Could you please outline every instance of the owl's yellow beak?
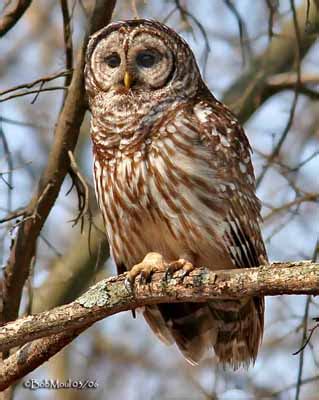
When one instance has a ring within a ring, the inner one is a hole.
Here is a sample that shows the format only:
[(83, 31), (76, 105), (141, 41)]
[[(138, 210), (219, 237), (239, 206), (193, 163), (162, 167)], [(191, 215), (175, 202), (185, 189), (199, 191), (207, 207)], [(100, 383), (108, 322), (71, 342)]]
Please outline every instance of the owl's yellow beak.
[(130, 74), (128, 74), (130, 73), (126, 71), (124, 75), (124, 84), (126, 88), (126, 89), (130, 89), (130, 88), (132, 84), (132, 78)]

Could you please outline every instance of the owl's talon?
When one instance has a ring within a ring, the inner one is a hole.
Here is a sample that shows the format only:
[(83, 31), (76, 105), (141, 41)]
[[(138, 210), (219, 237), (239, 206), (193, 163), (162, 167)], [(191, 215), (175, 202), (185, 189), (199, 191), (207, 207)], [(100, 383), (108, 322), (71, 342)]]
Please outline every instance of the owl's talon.
[(135, 281), (138, 275), (140, 275), (138, 282), (140, 284), (147, 284), (151, 282), (151, 279), (154, 272), (164, 270), (164, 263), (163, 258), (160, 254), (156, 253), (148, 253), (145, 257), (141, 263), (134, 265), (131, 269), (127, 274), (127, 278), (125, 280), (125, 286), (127, 286), (133, 291)]
[(132, 293), (133, 291), (133, 286), (132, 282), (128, 276), (124, 281), (124, 285), (126, 289), (129, 293)]
[(172, 279), (173, 275), (169, 268), (168, 268), (165, 273), (164, 278), (165, 281), (167, 282)]
[(182, 270), (182, 272), (180, 276), (181, 282), (195, 267), (190, 262), (184, 259), (179, 259), (179, 260), (169, 263), (164, 278), (166, 282), (170, 280), (173, 276), (176, 271)]
[(147, 284), (151, 282), (151, 280), (152, 276), (155, 271), (152, 266), (148, 266), (148, 269), (144, 270), (141, 271), (140, 275), (139, 284)]

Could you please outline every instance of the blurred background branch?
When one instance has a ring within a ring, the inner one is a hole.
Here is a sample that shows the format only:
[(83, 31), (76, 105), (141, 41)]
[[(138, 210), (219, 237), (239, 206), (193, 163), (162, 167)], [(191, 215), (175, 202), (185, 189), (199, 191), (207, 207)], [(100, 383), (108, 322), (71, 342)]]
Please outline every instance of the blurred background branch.
[[(0, 19), (0, 37), (4, 36), (8, 31), (14, 27), (14, 26), (19, 20), (23, 15), (27, 9), (30, 5), (32, 0), (17, 0), (16, 5), (11, 11), (6, 11), (5, 15), (3, 15)], [(9, 7), (9, 5), (6, 6)]]

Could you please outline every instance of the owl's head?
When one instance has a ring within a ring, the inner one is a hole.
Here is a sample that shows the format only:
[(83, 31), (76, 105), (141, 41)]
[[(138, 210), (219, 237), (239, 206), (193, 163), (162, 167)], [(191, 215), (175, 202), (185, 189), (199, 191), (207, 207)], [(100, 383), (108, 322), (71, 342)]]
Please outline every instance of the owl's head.
[(87, 49), (85, 74), (86, 80), (86, 89), (91, 101), (97, 95), (103, 95), (111, 100), (116, 101), (115, 97), (128, 98), (137, 97), (145, 101), (158, 100), (169, 97), (188, 97), (196, 93), (200, 78), (200, 74), (192, 52), (186, 42), (170, 28), (156, 21), (140, 19), (138, 20), (130, 20), (112, 23), (91, 36)]

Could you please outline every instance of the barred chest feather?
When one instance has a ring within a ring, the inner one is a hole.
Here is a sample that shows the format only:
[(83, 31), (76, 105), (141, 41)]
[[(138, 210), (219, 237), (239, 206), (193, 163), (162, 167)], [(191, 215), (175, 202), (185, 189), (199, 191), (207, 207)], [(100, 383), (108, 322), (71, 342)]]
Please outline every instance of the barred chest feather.
[(210, 262), (223, 268), (229, 266), (229, 260), (222, 256), (222, 245), (221, 241), (226, 225), (223, 219), (223, 203), (220, 182), (216, 179), (209, 149), (200, 142), (198, 133), (187, 119), (178, 113), (173, 120), (164, 124), (154, 124), (148, 132), (140, 133), (140, 140), (131, 140), (130, 144), (125, 137), (117, 142), (116, 148), (103, 148), (101, 143), (93, 136), (94, 145), (98, 148), (95, 153), (94, 166), (95, 185), (99, 205), (102, 211), (112, 252), (116, 262), (125, 264), (129, 268), (141, 261), (148, 252), (153, 251), (161, 253), (169, 261), (188, 256), (192, 257), (201, 254), (200, 264), (209, 266)]

